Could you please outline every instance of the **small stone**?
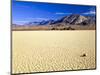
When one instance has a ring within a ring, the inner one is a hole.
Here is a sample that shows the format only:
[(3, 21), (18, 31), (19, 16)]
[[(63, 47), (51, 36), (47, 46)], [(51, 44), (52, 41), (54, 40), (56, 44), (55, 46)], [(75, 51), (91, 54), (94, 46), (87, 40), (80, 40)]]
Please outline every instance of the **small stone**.
[(80, 56), (81, 57), (86, 57), (86, 54), (85, 53)]

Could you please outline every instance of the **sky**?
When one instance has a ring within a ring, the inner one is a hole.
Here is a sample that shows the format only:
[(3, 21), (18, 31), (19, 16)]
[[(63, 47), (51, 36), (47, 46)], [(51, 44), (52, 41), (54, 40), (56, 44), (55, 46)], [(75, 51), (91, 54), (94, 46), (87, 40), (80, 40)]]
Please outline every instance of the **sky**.
[(53, 19), (51, 20), (56, 20), (68, 15), (75, 14), (86, 15), (90, 16), (88, 15), (95, 15), (96, 11), (96, 7), (94, 6), (87, 6), (79, 5), (63, 4), (48, 3), (34, 2), (28, 2), (20, 1), (12, 0), (12, 20), (13, 24), (17, 24), (22, 25), (29, 22), (35, 22), (45, 20), (49, 20)]

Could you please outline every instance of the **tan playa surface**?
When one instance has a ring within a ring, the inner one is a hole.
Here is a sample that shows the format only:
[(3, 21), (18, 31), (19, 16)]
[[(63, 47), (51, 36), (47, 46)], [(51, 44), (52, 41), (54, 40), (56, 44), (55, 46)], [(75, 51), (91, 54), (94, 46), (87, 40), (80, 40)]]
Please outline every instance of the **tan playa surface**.
[[(95, 30), (82, 30), (78, 31), (12, 31), (12, 72), (15, 73), (23, 73), (38, 72), (55, 71), (69, 70), (86, 69), (94, 69), (95, 67)], [(86, 56), (82, 57), (82, 54), (86, 54)]]

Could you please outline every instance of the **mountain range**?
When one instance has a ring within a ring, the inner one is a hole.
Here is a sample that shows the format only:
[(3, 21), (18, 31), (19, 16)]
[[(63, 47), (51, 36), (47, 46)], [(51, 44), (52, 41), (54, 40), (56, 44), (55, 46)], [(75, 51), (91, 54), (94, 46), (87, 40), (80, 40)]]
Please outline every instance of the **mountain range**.
[[(41, 25), (58, 25), (59, 23), (61, 25), (63, 24), (63, 25), (95, 25), (96, 24), (96, 19), (95, 16), (83, 16), (83, 15), (79, 15), (79, 14), (72, 14), (72, 15), (65, 16), (57, 20), (47, 20), (47, 21), (44, 20), (40, 22), (28, 22), (28, 23), (26, 23), (23, 26), (41, 26)], [(21, 25), (13, 24), (13, 26), (20, 26)], [(22, 26), (22, 25), (21, 26)]]

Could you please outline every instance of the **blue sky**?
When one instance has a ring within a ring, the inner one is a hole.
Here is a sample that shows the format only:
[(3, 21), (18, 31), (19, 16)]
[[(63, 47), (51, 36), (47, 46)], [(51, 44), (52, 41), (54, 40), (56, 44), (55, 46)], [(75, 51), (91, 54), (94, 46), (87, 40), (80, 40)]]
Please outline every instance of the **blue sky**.
[(12, 5), (12, 22), (15, 24), (20, 24), (20, 25), (24, 24), (28, 22), (47, 20), (53, 19), (55, 20), (61, 18), (61, 17), (73, 14), (88, 15), (95, 15), (95, 8), (97, 7), (93, 6), (87, 6), (77, 5), (61, 4), (54, 4), (54, 3), (52, 4), (48, 3), (32, 2), (25, 2), (17, 1), (13, 0)]

